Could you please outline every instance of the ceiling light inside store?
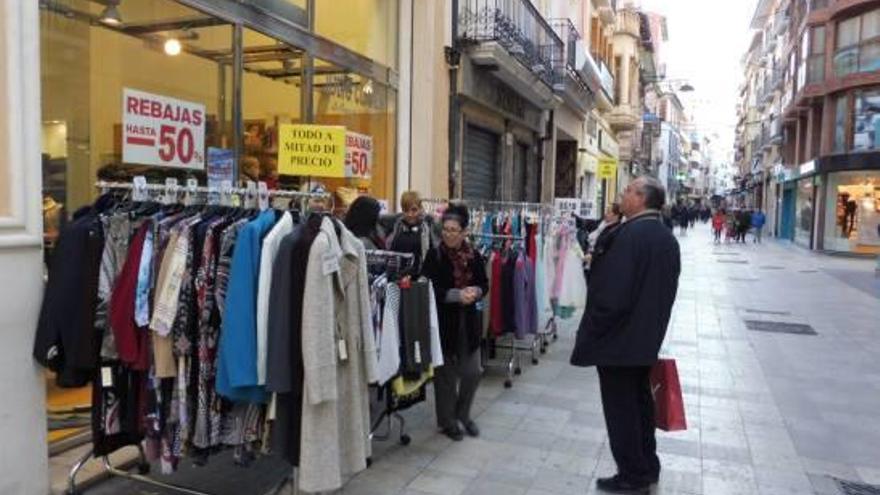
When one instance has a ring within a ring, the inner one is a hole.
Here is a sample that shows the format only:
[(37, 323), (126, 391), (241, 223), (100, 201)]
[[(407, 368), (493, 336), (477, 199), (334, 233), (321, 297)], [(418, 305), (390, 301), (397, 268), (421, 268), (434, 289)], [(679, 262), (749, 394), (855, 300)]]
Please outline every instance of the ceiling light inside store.
[(118, 26), (122, 24), (122, 19), (120, 13), (118, 9), (118, 3), (114, 2), (109, 2), (102, 12), (100, 16), (100, 22), (112, 26)]
[(181, 42), (176, 38), (171, 38), (166, 40), (164, 44), (164, 50), (167, 55), (172, 56), (176, 56), (180, 54), (182, 50)]
[(371, 80), (367, 80), (364, 84), (363, 86), (363, 90), (364, 94), (370, 95), (373, 94), (373, 88)]

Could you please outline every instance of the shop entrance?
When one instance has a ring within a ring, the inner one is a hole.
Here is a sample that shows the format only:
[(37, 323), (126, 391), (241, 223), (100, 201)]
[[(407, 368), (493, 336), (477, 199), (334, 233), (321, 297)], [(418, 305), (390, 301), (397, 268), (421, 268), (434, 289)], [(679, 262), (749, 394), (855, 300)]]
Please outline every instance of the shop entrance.
[(796, 192), (793, 184), (789, 183), (785, 185), (783, 190), (782, 205), (780, 216), (780, 237), (786, 239), (793, 241), (794, 239)]

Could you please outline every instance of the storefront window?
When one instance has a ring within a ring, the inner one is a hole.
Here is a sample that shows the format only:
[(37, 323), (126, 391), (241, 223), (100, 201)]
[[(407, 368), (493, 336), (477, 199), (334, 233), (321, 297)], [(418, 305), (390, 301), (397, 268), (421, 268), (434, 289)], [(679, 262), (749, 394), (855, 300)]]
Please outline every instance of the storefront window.
[(806, 178), (798, 181), (796, 204), (795, 242), (805, 247), (810, 247), (810, 243), (813, 227), (814, 199), (812, 178)]
[(277, 161), (278, 149), (278, 125), (303, 122), (301, 111), (301, 96), (303, 51), (251, 30), (245, 29), (243, 35), (244, 71), (242, 85), (242, 109), (243, 131), (242, 157), (240, 163), (240, 178), (244, 180), (265, 181), (270, 188), (295, 188), (299, 183), (299, 178), (279, 177)]
[(843, 152), (846, 148), (846, 131), (848, 99), (846, 94), (836, 96), (835, 111), (835, 123), (833, 152)]
[(868, 172), (838, 172), (828, 174), (827, 195), (825, 213), (824, 248), (835, 251), (869, 253), (880, 253), (880, 200), (880, 171)]
[(356, 139), (362, 146), (370, 151), (367, 161), (359, 164), (366, 167), (367, 172), (360, 177), (341, 179), (322, 179), (322, 183), (335, 191), (337, 207), (345, 207), (360, 193), (366, 193), (393, 204), (397, 195), (395, 190), (396, 168), (396, 91), (363, 76), (335, 68), (318, 60), (313, 95), (314, 123), (326, 125), (344, 126), (351, 139)]
[(398, 28), (398, 2), (390, 0), (349, 0), (341, 1), (319, 0), (315, 2), (315, 33), (320, 35), (393, 69), (397, 69)]
[[(231, 140), (231, 73), (228, 62), (232, 44), (232, 28), (228, 23), (167, 0), (128, 0), (117, 5), (122, 24), (112, 26), (102, 22), (103, 3), (84, 0), (41, 2), (40, 23), (42, 125), (41, 142), (43, 181), (43, 210), (45, 251), (48, 260), (64, 223), (79, 208), (92, 202), (98, 193), (94, 183), (99, 179), (129, 181), (133, 175), (147, 175), (152, 182), (160, 182), (164, 177), (175, 176), (182, 180), (191, 174), (200, 178), (205, 174), (200, 170), (186, 170), (171, 163), (194, 164), (204, 160), (207, 146), (228, 147)], [(129, 146), (145, 150), (144, 141), (163, 142), (163, 154), (168, 157), (169, 166), (146, 165), (143, 160), (125, 162), (124, 149), (133, 135), (124, 128), (124, 92), (138, 90), (143, 97), (134, 98), (131, 110), (135, 113), (160, 111), (160, 100), (147, 94), (188, 103), (173, 108), (187, 108), (187, 115), (175, 111), (167, 118), (178, 123), (198, 121), (205, 133), (180, 132), (183, 127), (175, 127), (160, 136), (140, 135)], [(47, 404), (55, 410), (74, 410), (91, 406), (91, 387), (62, 391), (53, 385), (54, 377), (47, 375)], [(49, 431), (50, 442), (78, 434), (78, 427), (63, 427)]]
[(857, 91), (855, 94), (854, 126), (853, 149), (857, 151), (862, 150), (867, 150), (880, 148), (880, 90), (876, 90)]

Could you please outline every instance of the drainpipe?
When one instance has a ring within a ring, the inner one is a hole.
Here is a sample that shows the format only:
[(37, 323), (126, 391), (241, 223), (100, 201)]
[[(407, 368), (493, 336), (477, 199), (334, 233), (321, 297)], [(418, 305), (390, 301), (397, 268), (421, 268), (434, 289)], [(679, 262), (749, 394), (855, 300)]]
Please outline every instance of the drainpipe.
[(460, 110), (458, 98), (458, 74), (461, 55), (458, 39), (458, 32), (459, 0), (451, 0), (452, 11), (451, 20), (451, 46), (445, 48), (446, 61), (449, 66), (449, 102), (448, 125), (448, 190), (447, 197), (451, 199), (456, 197), (458, 182), (457, 178), (458, 170), (457, 164), (459, 147), (460, 125)]

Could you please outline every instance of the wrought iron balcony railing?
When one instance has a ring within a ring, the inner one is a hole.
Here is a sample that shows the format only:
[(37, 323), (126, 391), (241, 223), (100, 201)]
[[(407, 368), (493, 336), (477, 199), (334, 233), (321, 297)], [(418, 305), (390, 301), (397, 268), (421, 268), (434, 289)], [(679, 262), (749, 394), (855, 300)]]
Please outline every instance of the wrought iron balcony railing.
[(461, 0), (459, 6), (459, 41), (477, 43), (491, 41), (497, 42), (519, 61), (549, 85), (553, 84), (553, 61), (561, 58), (564, 49), (562, 40), (529, 0)]

